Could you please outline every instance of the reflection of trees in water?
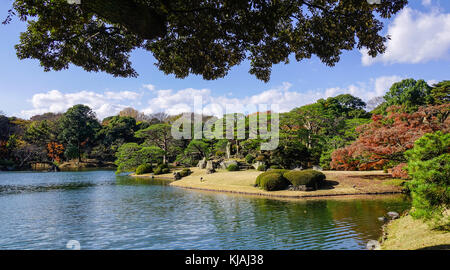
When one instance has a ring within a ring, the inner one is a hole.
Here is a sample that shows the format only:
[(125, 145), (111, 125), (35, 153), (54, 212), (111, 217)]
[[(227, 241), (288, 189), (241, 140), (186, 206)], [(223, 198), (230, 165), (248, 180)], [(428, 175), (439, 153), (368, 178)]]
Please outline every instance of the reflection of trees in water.
[(255, 223), (258, 228), (263, 228), (267, 237), (273, 242), (278, 243), (277, 245), (283, 248), (293, 248), (310, 244), (319, 244), (326, 241), (327, 236), (326, 229), (331, 226), (333, 222), (332, 217), (326, 206), (326, 201), (300, 201), (296, 202), (288, 201), (281, 201), (266, 199), (253, 200), (255, 216)]
[(376, 199), (364, 199), (360, 200), (338, 201), (330, 200), (327, 204), (328, 209), (336, 223), (336, 227), (343, 226), (351, 226), (353, 230), (359, 234), (363, 234), (380, 232), (382, 224), (378, 221), (378, 217), (385, 216), (388, 211), (395, 211), (401, 213), (409, 207), (410, 203), (405, 197), (399, 196), (384, 198)]
[(209, 199), (206, 204), (207, 205), (213, 219), (213, 222), (218, 231), (236, 232), (242, 229), (242, 225), (241, 223), (245, 220), (241, 219), (244, 214), (248, 214), (245, 210), (247, 202), (244, 200), (240, 200), (233, 197), (223, 196), (217, 195), (219, 196), (209, 196)]

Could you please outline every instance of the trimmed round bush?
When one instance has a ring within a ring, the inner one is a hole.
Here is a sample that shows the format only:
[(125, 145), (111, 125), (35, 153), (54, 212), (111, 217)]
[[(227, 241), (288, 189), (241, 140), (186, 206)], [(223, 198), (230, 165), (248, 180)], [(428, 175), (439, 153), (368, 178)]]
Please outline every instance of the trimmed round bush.
[(266, 171), (266, 165), (259, 165), (257, 169), (259, 171)]
[(164, 174), (170, 173), (170, 169), (169, 169), (167, 164), (159, 164), (161, 165), (157, 165), (159, 166), (153, 170), (155, 171), (153, 171), (155, 175)]
[(187, 168), (183, 169), (183, 170), (179, 172), (181, 177), (185, 177), (191, 174), (193, 172), (188, 168)]
[(230, 164), (227, 168), (228, 171), (239, 171), (239, 166), (236, 164)]
[(282, 175), (289, 170), (279, 169), (281, 170), (273, 170), (262, 173), (257, 177), (255, 182), (255, 186), (262, 187), (261, 184), (261, 179), (267, 175), (277, 173)]
[(260, 187), (267, 191), (273, 191), (286, 189), (289, 185), (290, 184), (288, 180), (286, 180), (281, 173), (269, 173), (271, 174), (267, 174), (260, 178)]
[(317, 188), (322, 185), (326, 177), (323, 173), (313, 170), (307, 170), (303, 171), (290, 171), (283, 174), (284, 177), (295, 187), (303, 185), (310, 187)]
[(249, 154), (248, 153), (245, 157), (245, 159), (248, 164), (252, 164), (255, 159), (255, 157), (253, 155)]
[(140, 175), (148, 173), (151, 173), (153, 171), (152, 168), (151, 164), (143, 164), (139, 166), (138, 166), (135, 172), (137, 174), (135, 175)]

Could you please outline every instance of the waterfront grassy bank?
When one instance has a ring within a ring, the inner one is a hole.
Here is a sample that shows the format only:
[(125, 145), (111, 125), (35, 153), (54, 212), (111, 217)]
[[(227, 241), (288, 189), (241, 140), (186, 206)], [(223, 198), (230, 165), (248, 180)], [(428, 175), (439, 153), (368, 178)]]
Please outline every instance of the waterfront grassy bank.
[(450, 250), (450, 231), (435, 229), (431, 226), (423, 221), (414, 219), (409, 215), (406, 215), (398, 219), (389, 222), (384, 229), (385, 238), (381, 244), (381, 249), (386, 250)]
[[(169, 185), (182, 188), (208, 191), (233, 193), (274, 197), (295, 198), (321, 197), (334, 196), (367, 195), (390, 194), (402, 193), (402, 186), (391, 184), (392, 178), (389, 174), (384, 173), (381, 171), (357, 172), (327, 171), (323, 171), (327, 178), (325, 186), (318, 190), (312, 191), (293, 191), (289, 190), (273, 191), (266, 191), (254, 186), (256, 177), (262, 172), (254, 170), (252, 170), (230, 172), (225, 170), (219, 170), (212, 174), (206, 174), (206, 171), (196, 168), (191, 168), (192, 174), (177, 181), (174, 181)], [(173, 178), (172, 174), (154, 176), (155, 178), (168, 179)], [(138, 176), (141, 177), (151, 177), (151, 174)]]

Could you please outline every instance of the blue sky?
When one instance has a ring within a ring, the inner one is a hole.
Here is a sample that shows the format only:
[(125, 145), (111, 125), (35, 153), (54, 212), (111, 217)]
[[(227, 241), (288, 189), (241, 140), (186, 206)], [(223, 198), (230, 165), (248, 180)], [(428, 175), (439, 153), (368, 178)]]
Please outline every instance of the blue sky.
[[(213, 114), (219, 113), (215, 105), (231, 104), (235, 106), (251, 104), (263, 104), (277, 103), (283, 112), (319, 99), (343, 93), (351, 93), (366, 100), (383, 94), (393, 82), (406, 78), (424, 79), (430, 83), (449, 79), (450, 61), (450, 0), (410, 0), (409, 6), (390, 20), (386, 21), (384, 32), (392, 36), (386, 54), (375, 59), (367, 58), (364, 53), (356, 49), (343, 54), (339, 63), (334, 67), (328, 67), (315, 58), (297, 63), (294, 59), (288, 65), (282, 64), (274, 66), (270, 82), (264, 83), (248, 73), (249, 67), (248, 61), (232, 69), (227, 77), (212, 81), (203, 80), (200, 76), (190, 76), (184, 79), (177, 79), (172, 75), (165, 75), (154, 66), (154, 59), (151, 54), (145, 51), (135, 51), (132, 56), (133, 64), (140, 76), (136, 78), (116, 78), (105, 73), (89, 73), (75, 66), (71, 66), (68, 70), (56, 72), (44, 72), (37, 60), (18, 60), (13, 46), (19, 42), (19, 33), (25, 30), (25, 24), (15, 18), (10, 25), (0, 25), (0, 35), (2, 39), (0, 43), (0, 89), (1, 93), (0, 110), (8, 115), (28, 118), (32, 115), (49, 111), (58, 112), (78, 103), (89, 105), (96, 111), (99, 118), (115, 114), (125, 107), (130, 106), (148, 113), (163, 111), (170, 113), (177, 113), (189, 110), (192, 104), (192, 96), (201, 96), (206, 107), (204, 113)], [(5, 18), (13, 0), (2, 0), (0, 4), (0, 15)]]

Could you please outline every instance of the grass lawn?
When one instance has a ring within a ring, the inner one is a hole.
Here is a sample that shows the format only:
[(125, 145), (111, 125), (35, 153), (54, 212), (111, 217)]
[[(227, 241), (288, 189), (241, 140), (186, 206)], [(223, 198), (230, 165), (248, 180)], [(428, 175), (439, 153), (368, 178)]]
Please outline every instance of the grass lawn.
[(385, 230), (387, 235), (387, 240), (383, 241), (380, 247), (385, 250), (406, 250), (429, 249), (441, 249), (450, 250), (450, 231), (436, 230), (432, 229), (429, 225), (420, 220), (413, 219), (409, 214), (396, 220), (391, 221), (387, 226)]
[(219, 170), (215, 173), (206, 175), (206, 171), (198, 168), (191, 168), (192, 174), (177, 181), (172, 182), (170, 185), (178, 187), (211, 191), (239, 193), (253, 195), (258, 195), (293, 198), (331, 196), (354, 195), (367, 195), (396, 193), (400, 193), (402, 189), (400, 186), (384, 184), (392, 178), (389, 174), (386, 174), (381, 171), (359, 172), (351, 172), (323, 171), (327, 178), (327, 186), (319, 190), (313, 191), (292, 191), (286, 190), (269, 192), (253, 186), (256, 178), (261, 172), (255, 170), (251, 170), (231, 172), (224, 170)]

